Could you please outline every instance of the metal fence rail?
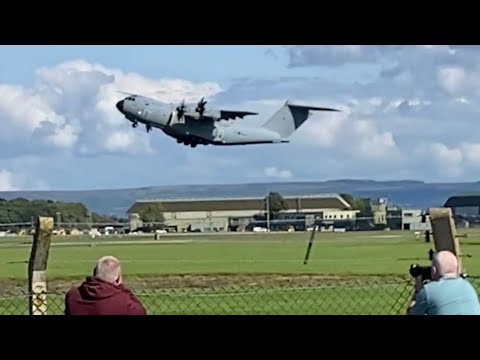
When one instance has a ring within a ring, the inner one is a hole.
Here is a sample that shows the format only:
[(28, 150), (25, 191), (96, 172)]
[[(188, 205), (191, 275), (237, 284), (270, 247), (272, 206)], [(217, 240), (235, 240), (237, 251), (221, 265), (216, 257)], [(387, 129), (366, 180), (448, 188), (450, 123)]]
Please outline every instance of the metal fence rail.
[[(400, 315), (405, 313), (413, 291), (413, 281), (407, 278), (385, 279), (378, 277), (374, 278), (332, 278), (314, 282), (300, 282), (291, 281), (275, 284), (249, 284), (213, 286), (200, 286), (159, 288), (151, 285), (147, 288), (132, 286), (133, 291), (141, 299), (149, 314), (236, 314), (240, 315), (247, 314), (371, 314)], [(0, 315), (14, 315), (29, 314), (28, 292), (18, 291), (2, 292), (0, 299)], [(64, 313), (65, 291), (55, 291), (46, 295), (47, 315), (60, 315)], [(469, 280), (478, 291), (480, 287), (480, 277), (470, 277)]]

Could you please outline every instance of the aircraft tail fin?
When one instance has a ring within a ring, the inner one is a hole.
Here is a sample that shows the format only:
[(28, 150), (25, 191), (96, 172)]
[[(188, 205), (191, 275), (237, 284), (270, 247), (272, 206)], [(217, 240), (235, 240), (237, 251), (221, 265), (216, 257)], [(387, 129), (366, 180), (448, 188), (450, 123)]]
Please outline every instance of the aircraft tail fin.
[(290, 104), (287, 101), (262, 127), (278, 133), (284, 139), (285, 139), (292, 135), (311, 115), (310, 111), (333, 111), (337, 112), (341, 110), (334, 109)]

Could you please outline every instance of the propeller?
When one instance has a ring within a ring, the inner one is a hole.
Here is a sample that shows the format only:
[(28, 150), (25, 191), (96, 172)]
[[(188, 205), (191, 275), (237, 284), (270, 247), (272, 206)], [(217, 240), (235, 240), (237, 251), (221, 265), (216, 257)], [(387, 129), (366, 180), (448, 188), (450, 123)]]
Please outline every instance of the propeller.
[(205, 110), (205, 106), (207, 103), (208, 102), (204, 100), (204, 97), (202, 97), (202, 98), (199, 102), (196, 108), (196, 111), (202, 116)]
[(178, 117), (181, 118), (185, 112), (185, 101), (183, 98), (181, 105), (178, 107), (177, 108)]

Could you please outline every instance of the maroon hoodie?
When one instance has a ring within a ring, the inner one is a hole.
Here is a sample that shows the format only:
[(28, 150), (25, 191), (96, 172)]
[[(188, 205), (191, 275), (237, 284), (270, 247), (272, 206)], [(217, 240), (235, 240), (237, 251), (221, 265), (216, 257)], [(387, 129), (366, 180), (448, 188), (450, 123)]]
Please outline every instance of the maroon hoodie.
[(146, 310), (138, 298), (129, 290), (122, 285), (115, 285), (104, 281), (96, 277), (87, 277), (85, 281), (78, 287), (73, 288), (67, 292), (65, 299), (65, 315), (146, 315)]

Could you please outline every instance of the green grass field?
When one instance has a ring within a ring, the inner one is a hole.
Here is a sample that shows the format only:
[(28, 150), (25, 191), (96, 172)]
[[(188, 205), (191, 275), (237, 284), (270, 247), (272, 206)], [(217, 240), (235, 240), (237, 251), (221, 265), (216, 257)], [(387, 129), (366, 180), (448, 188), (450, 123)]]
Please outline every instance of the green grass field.
[[(308, 264), (303, 266), (303, 261), (309, 236), (309, 233), (290, 233), (247, 235), (217, 235), (163, 236), (160, 241), (153, 241), (153, 237), (112, 237), (92, 239), (88, 237), (54, 237), (48, 264), (48, 278), (77, 278), (90, 274), (96, 260), (106, 254), (114, 255), (122, 261), (126, 276), (136, 275), (187, 274), (353, 274), (395, 274), (406, 275), (410, 264), (415, 262), (428, 263), (428, 250), (434, 245), (425, 243), (422, 239), (416, 241), (412, 232), (352, 232), (348, 233), (317, 233)], [(0, 253), (0, 279), (27, 279), (27, 262), (30, 252), (31, 238), (5, 238)], [(480, 231), (477, 230), (461, 241), (463, 254), (471, 254), (472, 258), (462, 258), (468, 273), (480, 275)], [(149, 244), (134, 243), (149, 240)]]
[[(384, 313), (398, 313), (408, 300), (410, 287), (406, 280), (388, 283), (387, 278), (395, 276), (408, 279), (408, 269), (411, 263), (428, 264), (428, 250), (434, 245), (425, 243), (423, 239), (415, 240), (414, 232), (351, 232), (347, 233), (317, 233), (308, 265), (302, 264), (310, 233), (179, 235), (163, 235), (160, 241), (154, 241), (152, 237), (115, 236), (92, 239), (88, 237), (54, 237), (49, 259), (47, 273), (50, 288), (54, 288), (61, 292), (91, 273), (96, 260), (103, 255), (114, 255), (122, 261), (126, 284), (142, 284), (141, 298), (153, 313)], [(0, 238), (0, 278), (6, 288), (26, 286), (27, 268), (31, 238)], [(480, 275), (480, 230), (469, 230), (467, 239), (461, 239), (463, 253), (472, 256), (463, 258), (464, 266), (470, 275)], [(8, 313), (19, 307), (25, 312), (25, 299), (5, 297), (0, 302), (0, 312)], [(59, 306), (55, 313), (61, 312), (63, 298), (60, 294), (58, 299), (49, 298)], [(339, 280), (325, 280), (326, 275), (350, 278), (346, 283)]]

